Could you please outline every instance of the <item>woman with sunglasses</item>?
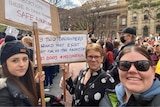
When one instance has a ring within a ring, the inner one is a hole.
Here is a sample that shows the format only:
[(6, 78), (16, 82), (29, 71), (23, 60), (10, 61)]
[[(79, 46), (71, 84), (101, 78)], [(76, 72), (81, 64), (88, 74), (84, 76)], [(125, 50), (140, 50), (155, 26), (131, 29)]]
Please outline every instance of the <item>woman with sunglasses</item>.
[(101, 101), (100, 106), (113, 107), (113, 106), (116, 107), (135, 106), (160, 106), (160, 100), (159, 102), (160, 96), (160, 81), (155, 76), (155, 68), (152, 66), (151, 59), (147, 51), (142, 48), (132, 46), (134, 47), (127, 47), (122, 50), (119, 55), (118, 61), (117, 63), (120, 81), (120, 83), (116, 85), (115, 90), (106, 90), (106, 94), (107, 94)]
[(155, 41), (153, 47), (153, 51), (151, 55), (152, 65), (153, 63), (156, 67), (156, 65), (158, 62), (160, 58), (160, 41), (158, 40), (159, 41)]

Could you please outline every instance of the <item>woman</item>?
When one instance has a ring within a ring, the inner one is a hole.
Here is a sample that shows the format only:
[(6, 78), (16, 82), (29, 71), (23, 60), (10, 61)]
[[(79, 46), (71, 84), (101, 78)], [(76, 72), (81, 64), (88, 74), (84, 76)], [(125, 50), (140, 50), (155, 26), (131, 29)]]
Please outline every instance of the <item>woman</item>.
[(105, 71), (110, 70), (112, 68), (112, 64), (114, 61), (114, 57), (113, 48), (113, 44), (111, 42), (107, 41), (105, 45), (105, 52), (106, 56), (104, 61), (103, 68)]
[[(74, 106), (98, 106), (99, 102), (103, 97), (105, 90), (107, 86), (106, 73), (101, 69), (101, 65), (103, 61), (103, 55), (104, 55), (102, 47), (99, 44), (95, 43), (91, 43), (86, 46), (86, 61), (88, 65), (89, 66), (85, 69), (82, 69), (79, 74), (77, 78), (73, 81), (72, 81), (71, 77), (66, 80), (67, 84), (67, 88), (70, 93), (71, 94), (73, 95), (73, 99), (72, 104)], [(68, 75), (69, 77), (68, 73), (66, 76)]]
[(160, 80), (160, 70), (157, 69), (160, 69), (160, 40), (156, 41), (155, 41), (153, 46), (154, 50), (154, 54), (152, 55), (155, 57), (151, 58), (154, 60), (152, 60), (154, 63), (156, 67), (156, 78), (157, 76)]
[(113, 107), (113, 106), (116, 107), (135, 106), (160, 106), (160, 103), (158, 99), (160, 98), (160, 81), (155, 76), (155, 68), (152, 66), (151, 59), (148, 53), (145, 49), (138, 47), (133, 47), (127, 47), (125, 48), (120, 52), (117, 64), (118, 66), (119, 77), (121, 82), (120, 84), (116, 85), (114, 94), (113, 91), (109, 90), (106, 91), (107, 94), (103, 99), (100, 104), (100, 106)]
[(113, 48), (114, 60), (115, 60), (117, 56), (118, 56), (120, 43), (117, 41), (113, 41)]
[(155, 41), (153, 47), (152, 45), (148, 45), (147, 49), (150, 54), (151, 58), (152, 64), (156, 66), (157, 63), (160, 58), (160, 41)]
[(29, 59), (29, 52), (25, 46), (20, 42), (13, 37), (11, 36), (9, 37), (7, 36), (3, 45), (0, 51), (0, 59), (2, 67), (2, 74), (0, 80), (0, 106), (37, 106), (38, 104), (38, 99), (36, 87), (36, 82), (39, 82), (39, 78), (40, 76), (43, 78), (40, 78), (42, 82), (44, 79), (44, 72), (40, 75), (41, 74), (34, 75), (34, 70), (31, 62)]

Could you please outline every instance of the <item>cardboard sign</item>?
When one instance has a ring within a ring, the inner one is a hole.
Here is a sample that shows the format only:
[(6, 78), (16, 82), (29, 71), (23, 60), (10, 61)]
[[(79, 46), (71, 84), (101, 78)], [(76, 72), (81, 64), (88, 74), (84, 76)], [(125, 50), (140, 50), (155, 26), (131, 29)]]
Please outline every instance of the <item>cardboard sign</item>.
[(15, 37), (16, 39), (17, 37), (17, 36), (19, 32), (20, 31), (15, 28), (16, 27), (7, 26), (7, 29), (5, 31), (6, 35), (11, 35)]
[(25, 24), (31, 26), (32, 26), (32, 22), (37, 22), (38, 26), (38, 28), (45, 29), (51, 31), (52, 31), (51, 17), (50, 10), (50, 5), (46, 3), (41, 0), (26, 0), (28, 1), (24, 0), (5, 0), (5, 19), (7, 19), (18, 23)]
[(0, 10), (0, 23), (10, 26), (12, 26), (19, 29), (32, 31), (33, 29), (33, 22), (37, 22), (39, 31), (43, 33), (49, 34), (51, 35), (60, 36), (60, 27), (58, 11), (57, 7), (46, 2), (42, 0), (0, 0), (0, 5), (1, 3)]
[[(42, 64), (62, 63), (70, 62), (85, 61), (85, 49), (87, 42), (86, 34), (61, 34), (61, 36), (59, 37), (57, 37), (49, 35), (39, 35), (40, 49)], [(37, 63), (35, 57), (35, 64)], [(36, 50), (35, 48), (34, 50)]]

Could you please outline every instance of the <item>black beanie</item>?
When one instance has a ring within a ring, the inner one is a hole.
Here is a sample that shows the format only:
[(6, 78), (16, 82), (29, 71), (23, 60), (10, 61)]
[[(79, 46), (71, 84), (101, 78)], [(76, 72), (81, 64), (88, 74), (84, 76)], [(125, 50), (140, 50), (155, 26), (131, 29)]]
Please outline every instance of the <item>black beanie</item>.
[(16, 54), (23, 53), (27, 54), (29, 58), (29, 52), (27, 48), (19, 41), (15, 39), (16, 38), (12, 36), (11, 39), (8, 35), (7, 37), (6, 35), (5, 42), (2, 46), (0, 52), (0, 57), (1, 65), (9, 58), (12, 56)]

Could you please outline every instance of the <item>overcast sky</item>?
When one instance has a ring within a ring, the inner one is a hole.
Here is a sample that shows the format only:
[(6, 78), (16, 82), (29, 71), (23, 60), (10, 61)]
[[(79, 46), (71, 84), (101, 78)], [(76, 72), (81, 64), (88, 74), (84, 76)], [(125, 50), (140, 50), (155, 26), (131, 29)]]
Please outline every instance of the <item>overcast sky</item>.
[(85, 1), (83, 0), (62, 0), (60, 4), (59, 3), (59, 7), (66, 8), (67, 9), (74, 8), (80, 6), (81, 6), (81, 2), (84, 3), (81, 1)]
[[(90, 0), (60, 0), (59, 4), (57, 4), (57, 6), (62, 8), (69, 9), (74, 8), (80, 6), (86, 2), (87, 1), (92, 1)], [(105, 0), (107, 1), (114, 2), (119, 0)], [(49, 1), (53, 1), (53, 4), (55, 0), (47, 0)], [(99, 1), (97, 0), (91, 0), (94, 1)]]

